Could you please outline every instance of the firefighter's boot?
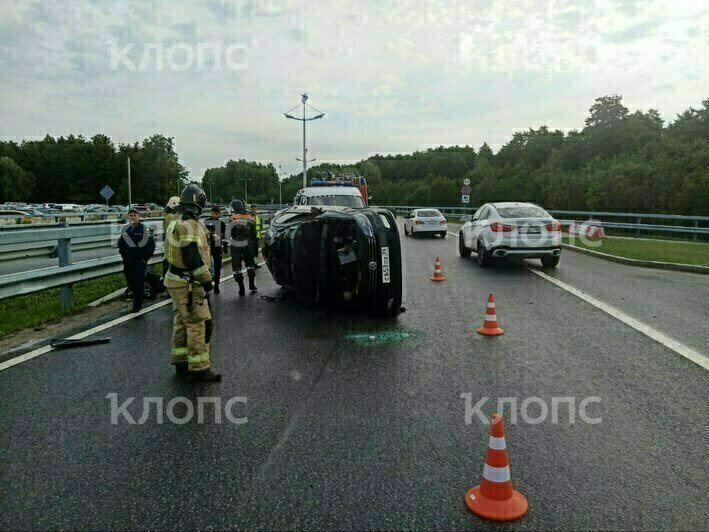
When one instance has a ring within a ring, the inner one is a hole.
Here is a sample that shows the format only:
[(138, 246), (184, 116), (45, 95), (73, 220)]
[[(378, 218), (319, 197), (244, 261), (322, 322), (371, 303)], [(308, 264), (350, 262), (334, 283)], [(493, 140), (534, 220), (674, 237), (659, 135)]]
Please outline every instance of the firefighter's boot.
[(196, 382), (220, 382), (222, 377), (220, 373), (217, 373), (208, 368), (207, 370), (192, 372), (191, 373), (192, 380)]
[(255, 273), (254, 269), (249, 269), (247, 270), (249, 281), (249, 289), (252, 293), (257, 291), (257, 287), (256, 287), (254, 282), (255, 278)]
[(239, 272), (234, 275), (234, 277), (239, 286), (239, 295), (244, 297), (245, 293), (245, 289), (244, 284), (243, 273)]

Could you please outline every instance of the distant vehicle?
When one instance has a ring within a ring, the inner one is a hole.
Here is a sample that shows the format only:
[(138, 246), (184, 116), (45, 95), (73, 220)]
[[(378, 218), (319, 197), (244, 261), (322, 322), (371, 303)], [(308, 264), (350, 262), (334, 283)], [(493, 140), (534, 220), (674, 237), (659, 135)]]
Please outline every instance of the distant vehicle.
[(442, 238), (446, 238), (448, 229), (447, 220), (439, 210), (429, 208), (427, 209), (414, 209), (411, 213), (404, 221), (404, 232), (405, 236), (411, 235), (414, 239), (418, 235), (428, 234), (433, 235), (439, 234)]
[(378, 314), (395, 316), (400, 312), (402, 299), (402, 265), (399, 234), (395, 219), (391, 211), (381, 208), (353, 208), (332, 206), (316, 207), (301, 205), (279, 211), (272, 219), (265, 238), (264, 257), (275, 282), (294, 293), (302, 302), (335, 307), (367, 309)]
[(30, 208), (26, 209), (23, 209), (23, 212), (25, 212), (33, 216), (38, 217), (45, 217), (47, 213), (42, 212), (41, 210)]
[(24, 210), (9, 209), (0, 210), (0, 219), (13, 219), (22, 218), (21, 223), (31, 223), (33, 219), (39, 217), (31, 213)]
[(113, 205), (108, 208), (108, 212), (113, 213), (122, 213), (127, 212), (128, 209), (126, 207), (119, 205)]
[(80, 211), (82, 210), (82, 206), (77, 204), (55, 204), (55, 208), (59, 208), (63, 211)]
[(148, 213), (151, 213), (151, 209), (148, 207), (144, 205), (134, 205), (130, 208), (136, 209), (140, 214)]
[(352, 174), (340, 174), (336, 175), (331, 172), (318, 172), (311, 182), (311, 186), (298, 191), (293, 202), (293, 206), (301, 205), (322, 206), (336, 206), (358, 208), (363, 208), (367, 206), (366, 197), (367, 190), (366, 183), (363, 177), (356, 177)]
[(459, 232), (459, 252), (462, 257), (469, 257), (472, 251), (476, 252), (479, 265), (483, 267), (488, 266), (493, 259), (513, 256), (523, 258), (540, 258), (544, 267), (556, 267), (559, 262), (562, 249), (561, 244), (561, 223), (538, 205), (530, 203), (503, 202), (485, 204), (477, 210), (471, 221), (465, 223)]
[(83, 212), (90, 213), (103, 213), (108, 212), (109, 208), (105, 205), (97, 204), (92, 204), (88, 205), (83, 208)]
[(159, 205), (155, 203), (147, 203), (144, 205), (152, 211), (158, 211), (162, 210), (162, 206)]

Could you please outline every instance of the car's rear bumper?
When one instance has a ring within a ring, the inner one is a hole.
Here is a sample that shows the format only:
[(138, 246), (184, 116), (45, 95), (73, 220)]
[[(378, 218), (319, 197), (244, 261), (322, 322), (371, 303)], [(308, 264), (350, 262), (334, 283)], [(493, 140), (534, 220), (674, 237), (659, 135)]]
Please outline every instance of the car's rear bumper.
[(540, 258), (548, 256), (559, 257), (563, 248), (559, 247), (529, 248), (519, 248), (497, 247), (492, 250), (491, 253), (493, 257), (503, 257), (512, 256), (522, 258)]
[(412, 228), (413, 232), (418, 233), (434, 233), (447, 232), (448, 228), (447, 224), (441, 225), (426, 225), (420, 224), (422, 225), (414, 225)]

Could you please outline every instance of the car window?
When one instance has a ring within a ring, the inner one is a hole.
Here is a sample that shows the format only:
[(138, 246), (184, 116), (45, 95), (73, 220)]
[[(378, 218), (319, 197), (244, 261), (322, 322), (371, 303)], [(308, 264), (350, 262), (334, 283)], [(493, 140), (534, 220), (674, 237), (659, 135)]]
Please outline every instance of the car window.
[(537, 206), (531, 205), (519, 205), (521, 206), (500, 207), (496, 210), (502, 218), (545, 218), (550, 216), (545, 210)]
[(442, 215), (439, 211), (435, 210), (420, 210), (422, 211), (418, 211), (418, 216), (423, 218), (430, 217), (441, 217)]
[(474, 218), (474, 220), (483, 220), (487, 218), (488, 217), (489, 209), (487, 206), (483, 206), (476, 214)]

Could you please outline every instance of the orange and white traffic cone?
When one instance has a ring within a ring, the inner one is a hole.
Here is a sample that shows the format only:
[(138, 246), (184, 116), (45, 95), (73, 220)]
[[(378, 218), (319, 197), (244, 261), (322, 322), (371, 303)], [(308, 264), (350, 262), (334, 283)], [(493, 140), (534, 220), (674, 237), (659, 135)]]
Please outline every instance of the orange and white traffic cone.
[(433, 276), (431, 280), (436, 282), (445, 281), (445, 279), (442, 274), (441, 267), (440, 258), (436, 257)]
[(485, 319), (482, 327), (476, 329), (477, 332), (484, 335), (500, 335), (505, 332), (498, 325), (496, 315), (496, 311), (494, 297), (492, 293), (490, 293), (488, 299)]
[(484, 518), (502, 521), (508, 521), (520, 518), (528, 511), (528, 502), (522, 494), (513, 489), (511, 479), (501, 414), (496, 412), (491, 418), (489, 443), (481, 483), (467, 491), (465, 498), (466, 505), (474, 513)]

